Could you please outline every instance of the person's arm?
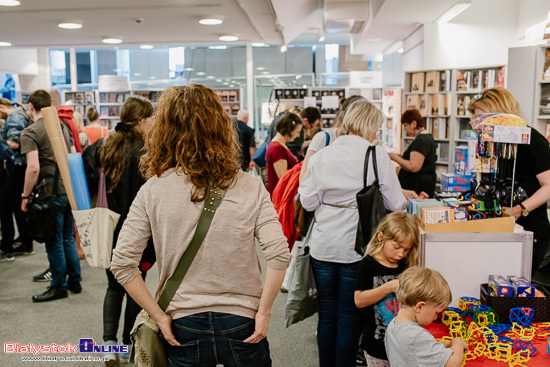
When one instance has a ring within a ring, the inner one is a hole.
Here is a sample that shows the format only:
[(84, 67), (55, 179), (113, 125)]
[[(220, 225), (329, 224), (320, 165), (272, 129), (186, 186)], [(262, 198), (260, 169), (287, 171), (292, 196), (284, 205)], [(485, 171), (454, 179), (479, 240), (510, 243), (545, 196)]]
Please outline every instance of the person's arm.
[[(385, 208), (391, 211), (401, 210), (405, 207), (407, 202), (396, 174), (388, 155), (382, 147), (377, 147), (376, 152), (380, 190), (380, 191), (383, 196)], [(369, 176), (368, 183), (372, 183), (374, 179)], [(371, 175), (370, 171), (368, 175)]]
[[(550, 199), (550, 170), (541, 173), (535, 176), (539, 182), (541, 186), (534, 194), (523, 202), (522, 203), (526, 208), (530, 212), (535, 209), (542, 205), (546, 204)], [(506, 214), (510, 216), (514, 216), (517, 221), (522, 215), (522, 209), (520, 205), (516, 205), (512, 208), (512, 212), (510, 212), (510, 207), (504, 207), (503, 210)]]
[(359, 308), (363, 308), (374, 304), (378, 302), (384, 298), (391, 293), (395, 293), (399, 283), (399, 279), (394, 279), (376, 288), (365, 290), (356, 290), (354, 295), (355, 305)]
[(278, 178), (280, 179), (288, 170), (288, 163), (286, 159), (280, 159), (273, 163), (273, 166)]
[(301, 181), (305, 174), (307, 170), (307, 166), (310, 158), (317, 152), (315, 151), (310, 148), (306, 153), (306, 155), (302, 164), (302, 165), (299, 177), (299, 181)]
[(450, 348), (454, 351), (446, 362), (445, 367), (459, 367), (462, 365), (464, 354), (468, 349), (468, 346), (464, 340), (460, 338), (454, 338), (451, 342)]
[(39, 159), (38, 154), (38, 150), (34, 150), (26, 153), (27, 166), (25, 174), (25, 178), (23, 190), (23, 198), (21, 204), (21, 211), (27, 212), (27, 206), (30, 195), (34, 187), (39, 176), (40, 170)]
[(253, 169), (257, 166), (256, 165), (254, 161), (253, 158), (256, 152), (256, 148), (254, 147), (250, 147), (249, 150), (251, 159), (248, 165), (248, 169)]
[(7, 140), (6, 142), (10, 147), (10, 148), (14, 150), (18, 149), (20, 145), (17, 143), (11, 140)]
[(317, 155), (309, 158), (314, 158), (309, 163), (309, 169), (307, 169), (303, 178), (299, 183), (298, 192), (300, 196), (300, 201), (304, 209), (308, 211), (314, 211), (321, 205), (321, 201), (319, 195), (319, 189), (316, 182), (314, 174), (315, 167), (315, 163), (321, 155)]
[(269, 326), (272, 307), (275, 299), (281, 287), (286, 271), (285, 269), (273, 269), (267, 266), (263, 289), (258, 311), (255, 318), (255, 331), (251, 336), (243, 341), (247, 343), (255, 343), (260, 341), (267, 336), (267, 330)]
[(394, 161), (400, 165), (403, 170), (410, 172), (415, 173), (420, 171), (422, 167), (425, 160), (425, 156), (421, 153), (417, 151), (412, 151), (410, 154), (410, 159), (406, 160), (400, 155), (396, 153), (389, 153), (390, 159)]

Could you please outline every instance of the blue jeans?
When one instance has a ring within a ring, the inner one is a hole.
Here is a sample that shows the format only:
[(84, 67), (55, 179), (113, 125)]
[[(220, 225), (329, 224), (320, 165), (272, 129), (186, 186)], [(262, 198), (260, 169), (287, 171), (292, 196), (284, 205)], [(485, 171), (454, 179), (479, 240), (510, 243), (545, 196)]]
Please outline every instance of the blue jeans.
[(319, 318), (317, 334), (320, 367), (355, 367), (359, 340), (361, 332), (361, 311), (355, 306), (354, 297), (356, 275), (359, 262), (348, 264), (342, 264), (322, 261), (311, 258), (312, 267), (318, 291), (319, 307)]
[(81, 275), (80, 262), (75, 243), (73, 230), (74, 222), (67, 195), (58, 195), (55, 201), (56, 211), (56, 236), (55, 240), (46, 242), (46, 250), (52, 274), (51, 288), (65, 290), (67, 287), (67, 281), (72, 282), (81, 281)]
[(184, 367), (191, 366), (215, 366), (222, 363), (226, 367), (244, 367), (248, 366), (261, 367), (270, 367), (272, 364), (270, 356), (268, 340), (264, 339), (258, 343), (246, 343), (242, 341), (254, 334), (255, 320), (248, 318), (225, 313), (211, 312), (204, 312), (173, 320), (172, 325), (172, 331), (181, 346), (168, 346), (167, 353), (168, 361), (170, 366), (180, 366)]

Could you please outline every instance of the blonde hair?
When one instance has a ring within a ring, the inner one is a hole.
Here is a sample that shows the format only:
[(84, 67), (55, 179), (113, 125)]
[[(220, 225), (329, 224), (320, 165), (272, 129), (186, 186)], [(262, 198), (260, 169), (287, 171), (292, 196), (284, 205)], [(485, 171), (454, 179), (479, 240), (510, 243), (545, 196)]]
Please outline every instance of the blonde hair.
[[(388, 240), (392, 240), (398, 243), (411, 242), (411, 247), (405, 258), (408, 265), (416, 265), (418, 261), (418, 249), (420, 241), (419, 226), (418, 218), (404, 212), (397, 211), (386, 215), (377, 228), (369, 243), (365, 252), (365, 256), (368, 255), (376, 259), (383, 251), (384, 243)], [(382, 235), (378, 239), (380, 232)]]
[(371, 103), (365, 100), (357, 100), (350, 105), (346, 111), (345, 114), (342, 127), (342, 132), (345, 136), (350, 133), (357, 134), (366, 139), (372, 136), (375, 136), (377, 131), (381, 126), (383, 122), (383, 113)]
[(78, 111), (74, 111), (73, 115), (73, 119), (75, 122), (80, 133), (83, 132), (84, 128), (84, 124), (82, 116)]
[(512, 93), (506, 89), (501, 87), (495, 87), (493, 88), (487, 89), (480, 93), (479, 98), (472, 99), (467, 108), (470, 113), (474, 114), (475, 109), (478, 108), (482, 110), (486, 113), (502, 113), (513, 114), (525, 119), (519, 103)]
[(451, 290), (446, 280), (440, 273), (433, 269), (417, 266), (412, 266), (403, 272), (399, 277), (399, 285), (396, 292), (397, 298), (401, 305), (412, 307), (416, 306), (420, 302), (424, 302), (437, 308), (444, 308), (448, 306), (452, 299)]

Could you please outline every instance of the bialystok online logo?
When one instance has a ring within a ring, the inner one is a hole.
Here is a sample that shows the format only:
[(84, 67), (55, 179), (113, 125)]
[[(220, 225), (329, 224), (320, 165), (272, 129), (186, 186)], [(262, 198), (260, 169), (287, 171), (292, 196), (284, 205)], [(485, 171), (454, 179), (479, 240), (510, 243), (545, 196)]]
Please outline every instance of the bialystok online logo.
[(4, 353), (10, 354), (17, 353), (25, 354), (30, 353), (37, 355), (43, 353), (129, 353), (129, 345), (97, 345), (92, 338), (84, 338), (79, 340), (79, 344), (77, 345), (69, 343), (60, 345), (54, 343), (46, 345), (36, 345), (32, 343), (27, 344), (13, 343), (4, 343)]

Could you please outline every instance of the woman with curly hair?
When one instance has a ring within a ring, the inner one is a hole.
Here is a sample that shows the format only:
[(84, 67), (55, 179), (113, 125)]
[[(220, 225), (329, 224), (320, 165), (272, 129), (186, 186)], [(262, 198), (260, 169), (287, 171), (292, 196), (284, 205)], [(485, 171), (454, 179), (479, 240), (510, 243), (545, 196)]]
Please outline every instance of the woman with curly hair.
[[(147, 152), (142, 158), (142, 166), (148, 180), (139, 191), (121, 231), (113, 257), (111, 269), (118, 281), (159, 326), (168, 344), (167, 357), (171, 365), (211, 366), (221, 364), (228, 366), (247, 365), (272, 366), (266, 337), (273, 302), (280, 288), (290, 257), (287, 243), (269, 195), (262, 182), (239, 170), (237, 137), (232, 122), (214, 91), (202, 85), (191, 84), (183, 87), (172, 87), (163, 92), (158, 102), (155, 123), (147, 136), (145, 145)], [(205, 200), (209, 189), (225, 191), (225, 195), (215, 212), (209, 229), (193, 261), (165, 311), (158, 306), (157, 301), (191, 241), (202, 211), (207, 209)], [(148, 291), (138, 269), (140, 256), (151, 236), (155, 239), (154, 245), (159, 268), (159, 276), (155, 299)], [(256, 250), (255, 240), (257, 239), (268, 263), (263, 285)]]
[[(115, 132), (103, 139), (99, 139), (85, 151), (84, 158), (86, 162), (92, 161), (91, 165), (96, 172), (89, 177), (98, 177), (98, 172), (100, 167), (104, 170), (107, 194), (108, 208), (121, 215), (114, 232), (113, 247), (118, 246), (117, 241), (119, 233), (125, 221), (133, 201), (145, 180), (139, 169), (140, 158), (143, 154), (144, 138), (152, 123), (152, 118), (154, 111), (152, 103), (146, 98), (139, 96), (130, 96), (123, 105), (120, 112), (120, 121), (115, 127)], [(104, 345), (116, 345), (123, 300), (126, 293), (124, 289), (117, 281), (110, 270), (106, 270), (108, 284), (104, 300), (103, 311), (103, 335)], [(123, 344), (131, 345), (130, 333), (136, 318), (141, 309), (132, 298), (127, 296), (122, 337)], [(151, 238), (149, 239), (147, 248), (142, 256), (138, 258), (139, 269), (143, 278), (156, 260)], [(115, 365), (117, 359), (122, 363), (129, 363), (129, 353), (123, 353), (119, 355), (108, 353), (104, 356), (108, 358), (107, 366)], [(97, 185), (94, 181), (91, 191), (95, 191)]]

